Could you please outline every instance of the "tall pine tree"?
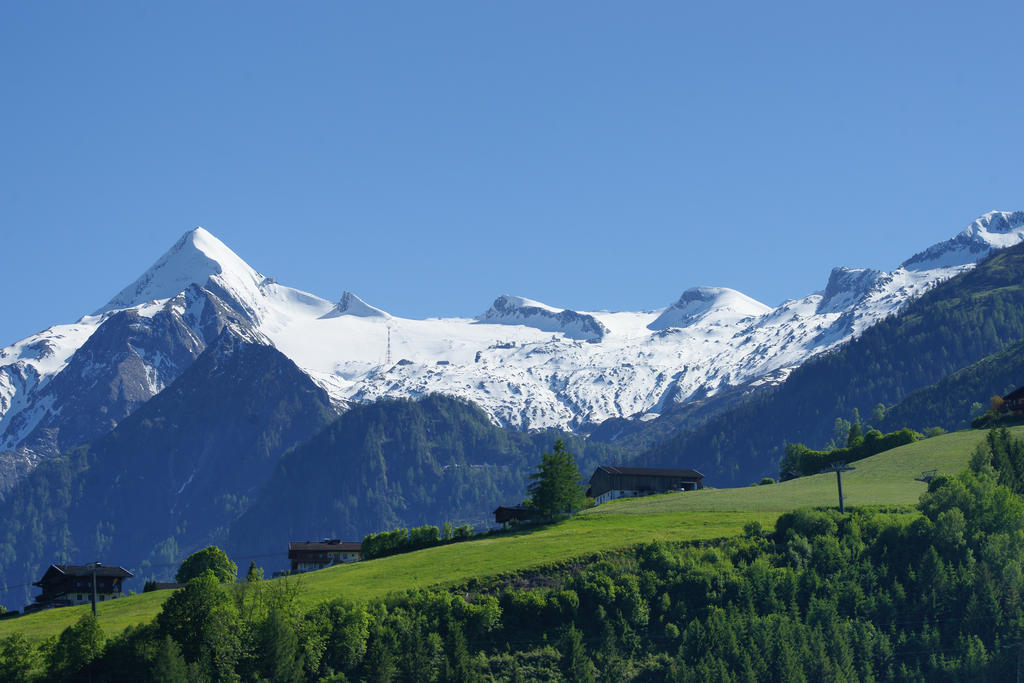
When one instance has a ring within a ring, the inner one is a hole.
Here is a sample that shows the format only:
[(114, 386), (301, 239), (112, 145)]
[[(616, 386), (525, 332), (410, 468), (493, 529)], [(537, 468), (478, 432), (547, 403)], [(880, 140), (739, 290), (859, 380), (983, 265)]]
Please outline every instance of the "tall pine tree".
[(570, 513), (583, 505), (585, 499), (583, 487), (580, 483), (581, 477), (573, 456), (567, 449), (564, 442), (560, 439), (554, 443), (553, 452), (543, 454), (541, 463), (535, 473), (530, 476), (529, 491), (535, 516), (541, 519), (549, 519), (563, 513)]

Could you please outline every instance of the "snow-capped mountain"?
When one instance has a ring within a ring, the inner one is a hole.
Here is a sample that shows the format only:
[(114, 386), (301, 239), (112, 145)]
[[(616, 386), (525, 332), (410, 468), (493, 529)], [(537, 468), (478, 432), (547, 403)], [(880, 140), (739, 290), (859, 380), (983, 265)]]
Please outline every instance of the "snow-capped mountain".
[(934, 245), (910, 258), (900, 266), (905, 269), (918, 271), (969, 265), (974, 264), (995, 249), (1005, 248), (1017, 244), (1021, 239), (1021, 234), (1024, 229), (1024, 211), (1008, 212), (992, 211), (978, 218), (959, 234), (948, 240)]
[(673, 304), (666, 308), (647, 328), (653, 330), (662, 330), (675, 327), (690, 327), (700, 324), (735, 325), (745, 319), (756, 319), (769, 312), (771, 308), (735, 290), (725, 288), (701, 286), (689, 289)]
[(892, 271), (834, 268), (824, 289), (773, 308), (728, 288), (694, 287), (667, 308), (641, 312), (573, 311), (510, 295), (499, 296), (487, 311), (475, 317), (417, 320), (394, 317), (346, 291), (336, 303), (277, 283), (256, 271), (202, 227), (189, 232), (140, 277), (99, 310), (70, 325), (57, 325), (0, 351), (0, 482), (16, 478), (40, 458), (101, 435), (179, 376), (226, 327), (250, 339), (275, 346), (327, 391), (339, 411), (352, 402), (439, 392), (464, 397), (480, 405), (497, 423), (524, 429), (555, 427), (577, 429), (614, 417), (646, 418), (676, 403), (709, 398), (731, 387), (779, 382), (804, 361), (851, 338), (939, 282), (969, 268), (992, 250), (1024, 240), (1024, 213), (993, 212), (981, 217), (956, 237), (926, 249)]

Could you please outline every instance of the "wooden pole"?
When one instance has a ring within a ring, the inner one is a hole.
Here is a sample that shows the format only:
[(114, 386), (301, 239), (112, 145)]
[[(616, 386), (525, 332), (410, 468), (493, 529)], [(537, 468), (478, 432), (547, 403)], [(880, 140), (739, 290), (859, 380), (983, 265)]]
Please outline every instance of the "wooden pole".
[(843, 496), (841, 477), (841, 473), (845, 471), (850, 471), (856, 468), (851, 467), (844, 462), (837, 462), (824, 471), (834, 471), (837, 476), (837, 484), (839, 500), (839, 507), (841, 514), (845, 513), (844, 501)]
[(96, 573), (99, 563), (97, 562), (93, 564), (92, 581), (92, 614), (95, 618), (97, 615), (97, 578)]

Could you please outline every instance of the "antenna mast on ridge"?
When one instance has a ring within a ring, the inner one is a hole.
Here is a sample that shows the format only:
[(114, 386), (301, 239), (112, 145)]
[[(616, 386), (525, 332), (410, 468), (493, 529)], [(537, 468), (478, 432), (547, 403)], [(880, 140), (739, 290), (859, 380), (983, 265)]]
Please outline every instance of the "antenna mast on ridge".
[(385, 358), (384, 365), (390, 365), (392, 361), (391, 348), (391, 330), (390, 325), (387, 329), (387, 337)]

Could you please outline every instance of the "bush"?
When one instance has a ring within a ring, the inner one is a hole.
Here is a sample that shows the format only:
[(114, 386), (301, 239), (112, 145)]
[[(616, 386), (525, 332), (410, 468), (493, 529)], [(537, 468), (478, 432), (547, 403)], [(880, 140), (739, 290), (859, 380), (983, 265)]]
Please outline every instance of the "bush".
[(386, 532), (370, 534), (365, 537), (362, 542), (362, 554), (367, 559), (387, 556), (435, 546), (445, 543), (464, 540), (473, 536), (473, 530), (471, 526), (465, 525), (453, 528), (450, 523), (446, 523), (443, 534), (437, 526), (426, 525), (410, 529), (401, 528)]
[(803, 476), (820, 472), (834, 464), (859, 460), (918, 440), (921, 436), (909, 428), (883, 435), (879, 430), (871, 430), (863, 437), (858, 437), (856, 444), (850, 447), (828, 451), (814, 451), (802, 444), (787, 444), (785, 454), (780, 464), (780, 472), (782, 480), (790, 479), (796, 476)]
[(202, 575), (208, 570), (212, 571), (217, 580), (221, 583), (234, 583), (237, 577), (238, 568), (236, 564), (230, 560), (225, 552), (216, 546), (210, 546), (191, 555), (183, 561), (176, 575), (176, 582), (181, 583), (187, 583), (192, 579)]

